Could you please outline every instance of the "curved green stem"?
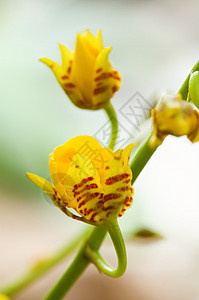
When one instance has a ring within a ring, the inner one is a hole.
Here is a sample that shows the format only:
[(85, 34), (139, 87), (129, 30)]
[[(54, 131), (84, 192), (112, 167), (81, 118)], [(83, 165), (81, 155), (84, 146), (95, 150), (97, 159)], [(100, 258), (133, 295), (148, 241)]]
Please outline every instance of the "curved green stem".
[(11, 296), (17, 293), (29, 284), (31, 283), (44, 274), (58, 263), (68, 256), (80, 243), (83, 240), (87, 239), (90, 234), (91, 231), (89, 227), (89, 231), (88, 229), (83, 233), (82, 233), (76, 237), (75, 238), (72, 242), (68, 243), (60, 250), (52, 256), (47, 258), (44, 260), (39, 262), (29, 271), (22, 276), (22, 277), (6, 287), (0, 290), (0, 293), (10, 296)]
[(116, 218), (116, 220), (112, 221), (107, 224), (106, 225), (107, 230), (109, 233), (115, 248), (118, 260), (118, 265), (116, 269), (115, 269), (111, 266), (103, 259), (98, 251), (90, 248), (89, 243), (85, 248), (85, 253), (92, 263), (97, 267), (99, 271), (111, 277), (117, 278), (123, 275), (126, 269), (127, 265), (127, 260), (126, 249), (123, 237), (120, 228)]
[(112, 128), (112, 132), (111, 139), (109, 143), (109, 145), (108, 147), (113, 150), (115, 146), (117, 138), (118, 132), (118, 122), (117, 118), (116, 113), (111, 103), (109, 102), (108, 106), (105, 108), (104, 109), (111, 123)]
[(59, 280), (53, 288), (44, 298), (44, 300), (61, 300), (70, 288), (84, 271), (88, 266), (90, 262), (88, 258), (86, 257), (84, 253), (85, 249), (85, 244), (89, 243), (88, 244), (89, 246), (93, 251), (98, 250), (106, 234), (106, 228), (104, 227), (95, 227), (89, 238), (86, 243), (83, 244), (80, 250), (72, 263)]
[(196, 71), (199, 71), (199, 60), (194, 66), (188, 75), (181, 87), (178, 92), (180, 95), (181, 93), (182, 99), (186, 100), (188, 95), (189, 84), (189, 80), (192, 73)]

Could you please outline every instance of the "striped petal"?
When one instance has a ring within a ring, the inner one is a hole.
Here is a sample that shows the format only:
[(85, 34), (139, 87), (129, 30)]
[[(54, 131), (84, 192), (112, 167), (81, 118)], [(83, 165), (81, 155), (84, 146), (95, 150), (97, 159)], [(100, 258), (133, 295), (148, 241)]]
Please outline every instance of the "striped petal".
[(71, 78), (72, 66), (72, 59), (69, 58), (73, 56), (73, 55), (67, 48), (61, 45), (59, 45), (62, 57), (62, 66), (48, 58), (41, 58), (40, 61), (47, 65), (53, 72), (57, 80), (65, 92), (73, 103), (78, 106), (83, 108), (85, 107), (83, 97), (78, 87)]
[(116, 151), (105, 167), (105, 173), (103, 181), (104, 195), (104, 207), (106, 211), (106, 218), (110, 217), (111, 215), (115, 216), (116, 215), (121, 216), (127, 208), (131, 206), (133, 199), (132, 200), (133, 190), (131, 186), (132, 174), (131, 170), (128, 164), (130, 153), (135, 144), (131, 144), (123, 150)]
[(72, 190), (74, 200), (70, 203), (71, 207), (75, 209), (77, 212), (88, 220), (98, 222), (102, 221), (104, 217), (103, 204), (103, 190), (100, 182), (100, 178), (98, 173), (96, 169), (91, 160), (87, 157), (79, 154), (75, 154), (72, 161), (71, 165), (69, 168), (67, 173), (70, 178), (67, 182), (67, 187), (70, 186), (70, 190)]
[(112, 69), (111, 65), (108, 59), (109, 54), (112, 49), (112, 47), (108, 47), (110, 48), (103, 49), (96, 59), (93, 75), (93, 81), (92, 102), (93, 104), (96, 108), (101, 106), (109, 101), (115, 92), (119, 89), (121, 82), (121, 78), (120, 73)]

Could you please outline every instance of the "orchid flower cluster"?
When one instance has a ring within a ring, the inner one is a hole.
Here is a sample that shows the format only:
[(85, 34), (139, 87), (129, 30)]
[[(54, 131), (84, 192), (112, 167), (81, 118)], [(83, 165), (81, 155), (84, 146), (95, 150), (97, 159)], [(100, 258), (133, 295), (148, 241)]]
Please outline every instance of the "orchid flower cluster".
[[(104, 48), (101, 31), (98, 31), (97, 37), (93, 36), (88, 30), (77, 35), (74, 53), (63, 45), (59, 45), (61, 53), (62, 63), (61, 65), (47, 58), (39, 59), (52, 70), (58, 82), (72, 103), (82, 109), (96, 110), (104, 109), (110, 120), (114, 117), (114, 122), (111, 122), (112, 128), (112, 134), (108, 148), (103, 148), (97, 140), (91, 136), (76, 136), (54, 150), (49, 159), (49, 166), (52, 183), (41, 177), (31, 173), (27, 173), (27, 177), (47, 194), (55, 205), (66, 215), (76, 221), (80, 221), (95, 226), (86, 238), (83, 245), (72, 264), (66, 271), (55, 286), (49, 292), (44, 299), (62, 299), (72, 285), (86, 268), (90, 262), (94, 264), (100, 272), (112, 277), (121, 277), (125, 271), (127, 264), (125, 243), (117, 221), (133, 203), (133, 184), (152, 155), (169, 134), (177, 137), (185, 135), (192, 143), (199, 142), (199, 61), (193, 68), (180, 89), (176, 94), (166, 94), (161, 97), (159, 103), (150, 111), (153, 125), (150, 136), (139, 148), (129, 164), (130, 155), (135, 144), (130, 144), (124, 149), (114, 150), (117, 137), (118, 124), (115, 111), (110, 101), (116, 92), (120, 89), (121, 81), (121, 74), (113, 68), (108, 58), (112, 47)], [(103, 259), (98, 250), (104, 238), (107, 230), (112, 240), (118, 257), (118, 265), (115, 269)], [(95, 152), (95, 159), (87, 153), (78, 151), (86, 144)], [(12, 293), (5, 289), (3, 294), (11, 295)], [(2, 294), (0, 300), (9, 299)], [(99, 159), (103, 159), (103, 165)]]

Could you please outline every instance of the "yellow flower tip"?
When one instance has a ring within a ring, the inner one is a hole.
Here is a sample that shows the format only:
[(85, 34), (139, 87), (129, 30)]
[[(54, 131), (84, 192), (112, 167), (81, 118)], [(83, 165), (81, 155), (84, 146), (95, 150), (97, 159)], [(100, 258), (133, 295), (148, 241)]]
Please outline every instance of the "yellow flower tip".
[(0, 294), (0, 300), (9, 300), (11, 299), (7, 296), (3, 294)]
[(51, 69), (53, 69), (56, 63), (52, 60), (47, 58), (40, 58), (39, 61), (43, 63), (49, 67)]
[(37, 175), (27, 172), (26, 171), (26, 175), (29, 180), (32, 181), (32, 182), (43, 190), (44, 190), (44, 187), (46, 180), (42, 178)]
[(100, 46), (101, 49), (103, 49), (103, 45), (102, 32), (101, 30), (98, 30), (97, 36), (98, 42)]
[(49, 196), (54, 203), (56, 205), (57, 205), (57, 201), (59, 197), (56, 190), (52, 184), (50, 182), (43, 178), (35, 174), (34, 174), (27, 172), (26, 173), (27, 178), (31, 181), (41, 189)]
[(118, 71), (112, 69), (111, 63), (109, 61), (108, 56), (113, 47), (104, 48), (103, 45), (101, 30), (99, 30), (96, 38), (88, 29), (82, 33), (77, 33), (75, 52), (73, 53), (63, 45), (59, 44), (62, 60), (62, 66), (47, 58), (42, 58), (39, 60), (52, 69), (56, 78), (72, 102), (78, 107), (88, 109), (94, 110), (106, 107), (115, 92), (119, 90), (121, 82), (121, 77)]
[(199, 129), (198, 114), (193, 108), (191, 104), (183, 100), (182, 99), (180, 94), (175, 95), (169, 94), (165, 94), (160, 100), (156, 107), (152, 110), (153, 126), (153, 131), (151, 139), (149, 145), (153, 148), (161, 144), (165, 137), (169, 134), (177, 137), (185, 135), (193, 142), (197, 141), (197, 137)]

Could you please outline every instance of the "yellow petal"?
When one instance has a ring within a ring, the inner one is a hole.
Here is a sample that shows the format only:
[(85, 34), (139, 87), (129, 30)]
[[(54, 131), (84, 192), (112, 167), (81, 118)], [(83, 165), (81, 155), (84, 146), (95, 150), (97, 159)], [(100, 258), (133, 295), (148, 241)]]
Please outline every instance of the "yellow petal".
[(131, 143), (133, 144), (129, 144), (123, 151), (122, 156), (123, 154), (123, 159), (124, 165), (129, 163), (129, 160), (131, 152), (134, 147), (135, 145), (136, 147), (136, 143)]
[(73, 58), (73, 54), (71, 50), (70, 50), (66, 47), (61, 44), (59, 44), (60, 52), (61, 52), (62, 62), (62, 66), (68, 73), (68, 68), (72, 66), (71, 65)]
[(72, 162), (67, 173), (68, 177), (67, 182), (64, 183), (67, 189), (69, 185), (72, 191), (74, 200), (70, 203), (71, 207), (75, 209), (77, 212), (88, 220), (93, 221), (99, 222), (103, 220), (104, 216), (103, 205), (103, 190), (100, 182), (100, 178), (98, 173), (96, 169), (91, 160), (87, 157), (81, 154), (74, 154)]
[(93, 36), (90, 32), (90, 31), (86, 30), (88, 31), (83, 32), (82, 36), (81, 34), (82, 39), (85, 44), (86, 48), (88, 48), (91, 53), (96, 57), (97, 57), (99, 53), (103, 48), (102, 42), (102, 38), (99, 32), (98, 33), (97, 37)]
[(112, 70), (112, 81), (111, 85), (112, 91), (112, 96), (111, 96), (112, 98), (113, 94), (119, 90), (121, 85), (121, 73), (120, 75), (119, 71), (116, 70)]
[(56, 189), (61, 196), (62, 200), (63, 198), (65, 202), (71, 203), (72, 199), (71, 198), (71, 184), (67, 185), (67, 181), (70, 181), (70, 177), (68, 174), (68, 170), (72, 163), (74, 163), (73, 158), (75, 154), (83, 155), (89, 159), (93, 159), (97, 161), (98, 150), (103, 149), (96, 139), (90, 136), (80, 136), (71, 139), (64, 144), (56, 148), (50, 156), (49, 165), (51, 177)]
[(103, 45), (102, 33), (101, 30), (98, 30), (97, 38), (99, 46), (99, 49), (102, 50), (104, 48)]
[(103, 181), (104, 193), (104, 207), (106, 210), (106, 217), (110, 219), (111, 215), (116, 216), (114, 215), (122, 216), (126, 209), (131, 206), (133, 199), (132, 200), (133, 190), (131, 186), (132, 173), (128, 163), (129, 156), (134, 144), (131, 144), (123, 150), (122, 149), (115, 152), (113, 156), (109, 161), (105, 167), (105, 173)]
[(55, 190), (53, 186), (50, 182), (43, 178), (37, 175), (27, 172), (26, 175), (32, 182), (43, 190), (53, 201), (54, 203), (55, 198), (55, 194), (56, 194)]
[(64, 182), (66, 182), (68, 177), (67, 173), (66, 173), (68, 168), (67, 164), (54, 162), (55, 161), (50, 160), (50, 165), (49, 163), (50, 168), (51, 178), (55, 187), (61, 198), (63, 203), (67, 206), (69, 205), (70, 207), (70, 203), (72, 199), (70, 197), (70, 192), (71, 192), (68, 188), (66, 189), (64, 185)]
[(46, 58), (40, 58), (40, 61), (47, 65), (53, 72), (57, 80), (60, 82), (60, 79), (63, 74), (63, 71), (61, 66), (57, 63), (50, 59)]
[[(39, 187), (50, 197), (54, 204), (55, 205), (60, 209), (68, 216), (74, 219), (81, 220), (81, 218), (75, 215), (69, 211), (66, 207), (67, 205), (68, 207), (68, 203), (67, 203), (61, 198), (59, 194), (55, 188), (51, 183), (37, 175), (33, 174), (27, 172), (26, 174), (29, 179), (35, 184)], [(1, 296), (0, 299), (1, 300)]]
[(79, 89), (76, 85), (72, 80), (71, 77), (72, 67), (71, 60), (68, 61), (66, 56), (68, 51), (71, 51), (65, 47), (61, 45), (60, 44), (60, 49), (62, 53), (62, 61), (64, 65), (62, 66), (61, 66), (55, 62), (47, 58), (41, 58), (40, 61), (47, 65), (49, 67), (50, 67), (54, 74), (57, 80), (68, 96), (73, 103), (79, 107), (84, 108), (85, 108), (83, 97)]
[(92, 95), (93, 93), (92, 100), (93, 106), (98, 107), (102, 106), (104, 104), (108, 103), (114, 93), (119, 89), (121, 82), (121, 77), (118, 71), (112, 70), (112, 69), (111, 65), (108, 59), (108, 56), (112, 48), (113, 47), (108, 47), (110, 48), (103, 49), (98, 56), (96, 60), (94, 69), (93, 78), (93, 88)]
[(72, 73), (72, 79), (79, 88), (83, 96), (85, 102), (88, 106), (91, 105), (92, 95), (92, 77), (95, 60), (95, 56), (93, 55), (85, 44), (84, 38), (79, 34), (77, 35), (76, 44), (74, 58), (74, 63)]

